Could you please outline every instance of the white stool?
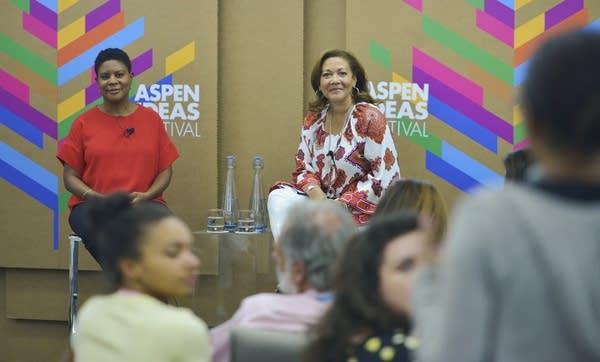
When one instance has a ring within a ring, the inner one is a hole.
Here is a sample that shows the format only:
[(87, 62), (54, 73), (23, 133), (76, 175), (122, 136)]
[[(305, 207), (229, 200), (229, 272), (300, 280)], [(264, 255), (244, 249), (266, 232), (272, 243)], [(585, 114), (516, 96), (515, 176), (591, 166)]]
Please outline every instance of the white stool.
[(68, 323), (70, 336), (76, 333), (76, 328), (75, 326), (77, 310), (78, 288), (78, 256), (79, 244), (83, 240), (77, 234), (70, 234), (69, 237), (70, 250), (69, 261), (69, 310)]

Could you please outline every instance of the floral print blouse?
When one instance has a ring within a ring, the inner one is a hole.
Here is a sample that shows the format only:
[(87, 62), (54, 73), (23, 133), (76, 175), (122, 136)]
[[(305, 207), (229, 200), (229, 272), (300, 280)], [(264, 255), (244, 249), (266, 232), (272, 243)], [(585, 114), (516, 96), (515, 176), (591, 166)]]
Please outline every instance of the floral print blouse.
[(300, 142), (296, 155), (296, 168), (293, 174), (294, 187), (300, 190), (308, 183), (319, 184), (329, 199), (337, 199), (347, 205), (358, 225), (366, 224), (375, 210), (378, 202), (385, 190), (401, 176), (397, 160), (397, 154), (391, 133), (384, 116), (376, 106), (368, 103), (356, 103), (349, 115), (340, 134), (330, 134), (324, 125), (328, 107), (319, 113), (309, 112), (304, 119)]

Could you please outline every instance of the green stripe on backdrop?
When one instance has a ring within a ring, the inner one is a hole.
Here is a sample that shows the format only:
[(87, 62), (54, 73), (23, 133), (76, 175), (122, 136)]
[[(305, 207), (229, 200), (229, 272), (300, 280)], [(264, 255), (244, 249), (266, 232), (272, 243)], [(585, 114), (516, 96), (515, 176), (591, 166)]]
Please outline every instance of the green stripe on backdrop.
[(400, 135), (407, 138), (416, 144), (435, 154), (435, 155), (442, 158), (442, 140), (433, 134), (427, 132), (425, 128), (421, 125), (420, 131), (417, 132), (410, 123), (411, 122), (417, 122), (406, 118), (400, 119), (388, 119), (388, 125), (392, 134)]
[(485, 9), (484, 8), (484, 0), (467, 0), (467, 4), (468, 3), (474, 7), (478, 8), (481, 10)]
[(59, 213), (61, 213), (65, 212), (68, 208), (68, 201), (71, 195), (71, 193), (69, 192), (64, 192), (59, 195)]
[(0, 33), (0, 50), (23, 65), (44, 78), (54, 85), (57, 85), (57, 70), (55, 66), (47, 62), (32, 52), (4, 34)]
[(522, 122), (514, 126), (513, 131), (514, 132), (513, 137), (513, 144), (517, 144), (527, 138), (525, 123), (526, 122)]
[(27, 13), (31, 12), (30, 11), (30, 1), (28, 0), (11, 0), (11, 3), (17, 7), (18, 8)]
[(369, 53), (371, 58), (381, 65), (387, 69), (392, 69), (391, 55), (388, 49), (387, 49), (382, 45), (373, 40), (369, 40)]
[(424, 33), (453, 51), (458, 55), (472, 62), (512, 87), (513, 85), (513, 66), (503, 62), (489, 53), (458, 34), (445, 27), (431, 18), (424, 15), (422, 17), (422, 26)]
[(414, 135), (408, 136), (404, 136), (409, 139), (416, 144), (417, 144), (441, 158), (442, 156), (442, 140), (437, 137), (429, 133), (429, 137), (423, 137)]

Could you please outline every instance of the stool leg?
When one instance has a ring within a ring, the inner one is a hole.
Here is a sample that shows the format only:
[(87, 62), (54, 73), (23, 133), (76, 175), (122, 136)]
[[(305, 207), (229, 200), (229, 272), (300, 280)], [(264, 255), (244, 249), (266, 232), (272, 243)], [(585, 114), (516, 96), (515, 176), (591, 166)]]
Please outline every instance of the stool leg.
[(75, 326), (77, 310), (78, 288), (78, 250), (81, 239), (78, 235), (69, 235), (70, 249), (69, 272), (69, 316), (68, 318), (69, 332), (71, 336), (76, 333), (76, 326)]

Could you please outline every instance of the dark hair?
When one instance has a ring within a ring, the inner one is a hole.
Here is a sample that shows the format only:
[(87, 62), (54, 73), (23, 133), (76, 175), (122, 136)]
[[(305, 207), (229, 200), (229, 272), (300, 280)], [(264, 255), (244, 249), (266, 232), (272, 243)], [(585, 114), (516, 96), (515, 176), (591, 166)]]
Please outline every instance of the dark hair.
[(397, 237), (419, 229), (418, 215), (407, 212), (398, 212), (373, 219), (367, 228), (358, 233), (349, 241), (336, 266), (333, 283), (335, 299), (332, 305), (325, 314), (319, 324), (310, 330), (309, 341), (304, 357), (306, 361), (346, 361), (349, 347), (355, 344), (352, 339), (365, 333), (403, 329), (407, 332), (410, 328), (410, 320), (408, 315), (397, 315), (386, 304), (380, 294), (379, 270), (383, 259), (383, 252), (386, 246)]
[(390, 186), (384, 193), (377, 206), (374, 217), (376, 217), (403, 210), (408, 210), (431, 218), (433, 223), (433, 242), (440, 245), (446, 232), (448, 215), (446, 204), (441, 194), (435, 186), (428, 181), (413, 179), (401, 179)]
[[(314, 65), (311, 74), (311, 86), (316, 93), (319, 88), (323, 63), (329, 58), (338, 57), (342, 58), (347, 61), (353, 74), (356, 78), (356, 88), (358, 88), (358, 93), (352, 92), (352, 96), (354, 103), (362, 102), (375, 103), (368, 90), (368, 82), (364, 68), (353, 54), (344, 50), (334, 49), (324, 53)], [(309, 103), (309, 110), (313, 112), (320, 112), (328, 102), (322, 93), (318, 92), (317, 97), (314, 101)]]
[(564, 33), (553, 38), (541, 45), (532, 58), (521, 92), (521, 101), (526, 122), (532, 122), (537, 133), (557, 151), (570, 150), (582, 154), (600, 151), (600, 78), (598, 67), (600, 63), (600, 35), (582, 30)]
[(132, 72), (132, 68), (131, 61), (127, 53), (121, 49), (117, 48), (107, 48), (100, 51), (97, 56), (95, 60), (94, 65), (95, 73), (98, 74), (98, 70), (103, 63), (110, 60), (115, 60), (120, 62), (124, 64), (127, 68), (130, 73)]
[(118, 289), (123, 281), (122, 275), (117, 262), (125, 257), (135, 260), (140, 259), (140, 245), (144, 236), (145, 229), (148, 225), (174, 215), (167, 208), (150, 201), (132, 204), (129, 194), (123, 193), (116, 193), (105, 197), (98, 197), (90, 199), (90, 214), (92, 226), (92, 231), (99, 245), (100, 261), (113, 290)]
[(503, 162), (505, 169), (505, 179), (515, 181), (524, 181), (527, 169), (532, 163), (532, 158), (530, 152), (525, 148), (510, 152), (504, 157)]

